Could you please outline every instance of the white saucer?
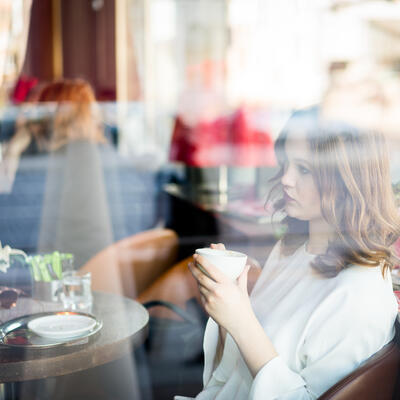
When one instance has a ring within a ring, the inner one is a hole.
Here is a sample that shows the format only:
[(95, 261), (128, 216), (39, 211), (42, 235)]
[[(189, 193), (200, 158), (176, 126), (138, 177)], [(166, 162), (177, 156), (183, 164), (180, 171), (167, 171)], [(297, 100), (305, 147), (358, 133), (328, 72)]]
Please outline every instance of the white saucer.
[(91, 330), (96, 324), (96, 320), (90, 317), (82, 315), (75, 315), (61, 314), (59, 315), (53, 315), (36, 318), (28, 322), (28, 328), (38, 335), (43, 337), (54, 338), (54, 339), (75, 337), (83, 334)]

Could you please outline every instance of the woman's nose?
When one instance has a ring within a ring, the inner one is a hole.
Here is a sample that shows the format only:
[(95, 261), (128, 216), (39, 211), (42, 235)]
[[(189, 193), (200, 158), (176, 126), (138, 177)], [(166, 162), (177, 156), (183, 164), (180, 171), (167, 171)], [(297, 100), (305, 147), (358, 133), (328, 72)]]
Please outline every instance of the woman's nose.
[(288, 166), (287, 166), (281, 179), (282, 186), (293, 187), (295, 186), (295, 177), (293, 171), (293, 170), (290, 165)]

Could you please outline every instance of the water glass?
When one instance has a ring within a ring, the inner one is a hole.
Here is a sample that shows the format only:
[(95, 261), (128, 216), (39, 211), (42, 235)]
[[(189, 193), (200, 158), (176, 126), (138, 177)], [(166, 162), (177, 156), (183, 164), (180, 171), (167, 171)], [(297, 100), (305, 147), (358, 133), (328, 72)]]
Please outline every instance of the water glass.
[(67, 271), (69, 272), (63, 273), (61, 299), (63, 303), (64, 309), (74, 311), (91, 312), (92, 304), (91, 281), (91, 274), (87, 273), (83, 275), (79, 275), (76, 271)]

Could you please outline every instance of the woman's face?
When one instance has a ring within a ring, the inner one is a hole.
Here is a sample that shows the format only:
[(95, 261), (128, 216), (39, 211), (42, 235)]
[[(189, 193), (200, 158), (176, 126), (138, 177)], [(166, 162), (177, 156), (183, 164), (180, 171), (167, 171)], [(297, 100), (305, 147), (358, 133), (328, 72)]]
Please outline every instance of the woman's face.
[(321, 205), (320, 196), (311, 171), (312, 166), (311, 162), (312, 156), (304, 134), (300, 134), (293, 138), (288, 137), (285, 143), (285, 151), (287, 160), (281, 182), (283, 186), (285, 205), (285, 210), (288, 216), (301, 220), (310, 221), (322, 218), (321, 211)]

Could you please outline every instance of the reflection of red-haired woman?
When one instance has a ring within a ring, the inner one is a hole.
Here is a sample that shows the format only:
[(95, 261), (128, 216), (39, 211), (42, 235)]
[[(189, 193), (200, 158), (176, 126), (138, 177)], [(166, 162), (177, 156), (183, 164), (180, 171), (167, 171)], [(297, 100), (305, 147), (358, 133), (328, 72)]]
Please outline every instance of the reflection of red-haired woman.
[(74, 80), (63, 80), (46, 84), (34, 93), (22, 107), (22, 112), (16, 122), (16, 132), (3, 151), (3, 159), (0, 166), (0, 192), (10, 192), (21, 155), (27, 153), (45, 152), (59, 149), (70, 142), (80, 140), (96, 143), (105, 143), (105, 139), (103, 130), (100, 123), (100, 116), (94, 93), (89, 83), (80, 79)]
[(56, 109), (54, 116), (53, 129), (53, 135), (51, 139), (50, 148), (54, 151), (69, 142), (76, 140), (87, 140), (93, 142), (101, 143), (105, 142), (103, 131), (100, 124), (99, 114), (94, 93), (90, 85), (84, 80), (77, 79), (75, 80), (65, 80), (59, 81), (49, 84), (42, 89), (38, 99), (39, 103), (55, 103)]
[(73, 253), (77, 267), (81, 266), (93, 255), (113, 242), (113, 235), (104, 172), (104, 157), (114, 155), (112, 147), (98, 145), (106, 142), (94, 93), (90, 85), (81, 79), (58, 81), (45, 86), (40, 93), (39, 102), (50, 110), (52, 117), (52, 133), (48, 140), (48, 148), (52, 154), (49, 160), (38, 245), (38, 250), (42, 252), (50, 252), (55, 250)]

